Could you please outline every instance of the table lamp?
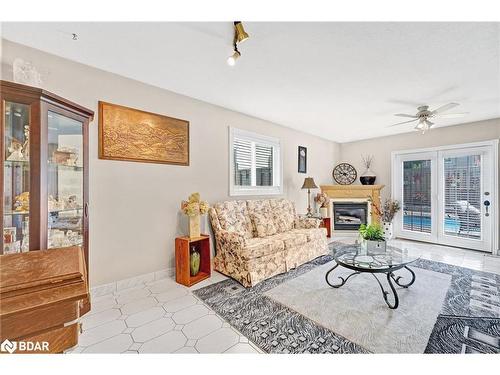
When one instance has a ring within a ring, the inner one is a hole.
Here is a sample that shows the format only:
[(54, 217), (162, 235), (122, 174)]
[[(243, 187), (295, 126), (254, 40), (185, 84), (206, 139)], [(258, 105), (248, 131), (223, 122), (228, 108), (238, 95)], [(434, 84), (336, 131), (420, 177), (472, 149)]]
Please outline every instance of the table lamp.
[(310, 202), (310, 190), (313, 189), (317, 189), (318, 187), (315, 183), (313, 178), (311, 177), (306, 177), (303, 184), (302, 189), (307, 189), (308, 191), (308, 202), (307, 217), (311, 217), (313, 216)]

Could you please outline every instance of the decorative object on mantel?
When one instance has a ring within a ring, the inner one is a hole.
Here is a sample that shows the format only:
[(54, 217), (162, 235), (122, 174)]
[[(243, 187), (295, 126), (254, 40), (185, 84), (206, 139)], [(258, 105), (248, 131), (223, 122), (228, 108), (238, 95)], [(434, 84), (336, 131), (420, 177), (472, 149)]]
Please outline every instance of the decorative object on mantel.
[(356, 169), (350, 164), (346, 163), (341, 163), (336, 165), (332, 173), (332, 175), (335, 181), (336, 182), (341, 185), (351, 185), (356, 181), (357, 175)]
[(381, 217), (384, 236), (385, 240), (387, 241), (393, 238), (393, 224), (392, 222), (396, 213), (400, 210), (400, 205), (399, 201), (390, 199), (386, 199), (382, 208), (379, 208), (377, 203), (370, 200), (372, 204), (373, 210)]
[(373, 155), (368, 155), (366, 156), (362, 156), (362, 158), (363, 164), (366, 169), (364, 173), (360, 176), (360, 180), (361, 184), (366, 185), (374, 185), (376, 180), (376, 174), (372, 172), (370, 168), (373, 162)]
[(298, 173), (307, 173), (307, 148), (302, 146), (298, 146)]
[(195, 238), (200, 237), (200, 215), (208, 214), (209, 204), (205, 201), (200, 201), (200, 193), (193, 193), (189, 196), (187, 201), (182, 201), (181, 205), (181, 209), (189, 218), (189, 238)]
[(386, 247), (386, 243), (383, 231), (381, 226), (377, 224), (372, 224), (368, 225), (362, 224), (359, 229), (359, 232), (362, 240), (361, 243), (361, 248), (364, 252), (368, 252), (385, 251)]
[(99, 101), (99, 158), (103, 159), (155, 163), (172, 164), (189, 166), (189, 122), (184, 120), (174, 118), (113, 104)]
[(317, 193), (314, 199), (314, 200), (319, 207), (319, 213), (322, 219), (328, 217), (328, 208), (329, 198), (327, 194), (322, 192), (318, 193)]
[(306, 216), (308, 217), (312, 217), (314, 215), (313, 214), (310, 202), (310, 190), (313, 189), (317, 189), (318, 187), (315, 183), (312, 177), (306, 177), (303, 184), (302, 189), (307, 189), (308, 191), (308, 207)]

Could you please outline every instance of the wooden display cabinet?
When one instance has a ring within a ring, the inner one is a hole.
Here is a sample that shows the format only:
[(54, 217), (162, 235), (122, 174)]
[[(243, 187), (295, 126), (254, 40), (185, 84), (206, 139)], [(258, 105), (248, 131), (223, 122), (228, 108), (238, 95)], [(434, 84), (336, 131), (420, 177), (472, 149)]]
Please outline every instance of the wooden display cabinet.
[(78, 246), (82, 247), (88, 274), (88, 216), (88, 195), (89, 158), (88, 154), (89, 124), (94, 115), (92, 111), (45, 90), (1, 80), (0, 85), (1, 114), (0, 119), (0, 190), (2, 213), (0, 254), (15, 253), (44, 249)]
[[(210, 237), (207, 235), (201, 235), (201, 237), (191, 238), (187, 236), (181, 237), (177, 237), (175, 240), (176, 277), (176, 281), (179, 283), (189, 287), (201, 281), (210, 277), (211, 271)], [(195, 276), (190, 276), (190, 249), (193, 244), (196, 247), (200, 254), (200, 268), (199, 273)]]

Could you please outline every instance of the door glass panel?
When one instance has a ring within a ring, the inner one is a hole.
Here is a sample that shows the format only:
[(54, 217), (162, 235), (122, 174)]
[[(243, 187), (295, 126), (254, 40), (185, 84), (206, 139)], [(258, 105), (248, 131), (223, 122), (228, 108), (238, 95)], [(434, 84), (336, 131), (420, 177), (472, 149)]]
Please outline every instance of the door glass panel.
[(432, 226), (431, 209), (431, 160), (414, 160), (403, 162), (403, 229), (405, 230), (423, 233), (431, 233)]
[(451, 157), (445, 157), (443, 161), (444, 163), (444, 192), (445, 196), (444, 213), (444, 221), (443, 226), (445, 235), (453, 236), (472, 239), (481, 239), (481, 155), (467, 155), (469, 156)]
[(5, 155), (1, 155), (4, 159), (4, 173), (3, 222), (3, 254), (29, 251), (29, 190), (30, 186), (29, 175), (29, 151), (30, 105), (5, 101), (4, 134), (4, 145)]
[(48, 248), (63, 247), (83, 244), (83, 239), (83, 131), (83, 127), (81, 122), (50, 111), (48, 117), (48, 220)]

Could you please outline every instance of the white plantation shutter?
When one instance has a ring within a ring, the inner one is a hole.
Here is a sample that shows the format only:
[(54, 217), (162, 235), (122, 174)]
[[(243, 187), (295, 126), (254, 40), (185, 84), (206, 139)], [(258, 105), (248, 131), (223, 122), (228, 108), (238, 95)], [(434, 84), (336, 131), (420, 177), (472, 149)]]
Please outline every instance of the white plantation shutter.
[(244, 186), (251, 186), (252, 153), (252, 145), (250, 140), (246, 139), (239, 138), (235, 138), (233, 146), (234, 162), (234, 181), (235, 185)]
[(273, 147), (269, 146), (256, 144), (255, 148), (256, 160), (256, 186), (273, 186)]
[(444, 159), (444, 182), (445, 204), (444, 211), (445, 217), (445, 234), (464, 238), (481, 239), (481, 155), (468, 155), (466, 156), (452, 157)]
[(278, 139), (257, 134), (237, 129), (231, 128), (230, 133), (230, 195), (237, 195), (282, 194), (281, 158), (280, 142)]

